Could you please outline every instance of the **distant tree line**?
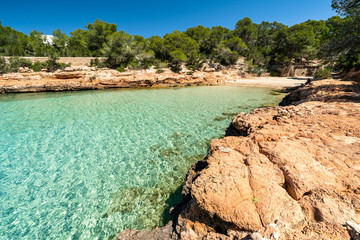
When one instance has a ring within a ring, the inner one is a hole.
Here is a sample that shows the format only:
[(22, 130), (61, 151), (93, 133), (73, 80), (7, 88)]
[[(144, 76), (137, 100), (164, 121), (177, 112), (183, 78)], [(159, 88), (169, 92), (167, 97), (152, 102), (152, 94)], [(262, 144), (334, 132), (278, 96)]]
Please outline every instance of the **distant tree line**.
[(300, 62), (304, 60), (321, 59), (334, 64), (339, 68), (347, 70), (354, 68), (360, 68), (360, 16), (359, 0), (332, 0), (332, 7), (341, 15), (318, 21), (310, 20), (290, 27), (277, 22), (263, 22), (259, 24), (254, 23), (247, 17), (238, 21), (233, 30), (218, 26), (210, 28), (201, 26), (190, 28), (183, 32), (175, 31), (164, 36), (153, 36), (149, 38), (130, 34), (117, 30), (117, 25), (98, 20), (85, 26), (87, 29), (79, 29), (70, 33), (70, 37), (58, 29), (53, 32), (53, 42), (50, 44), (46, 42), (42, 33), (35, 30), (28, 35), (22, 33), (0, 23), (0, 56), (48, 56), (53, 55), (65, 57), (106, 57), (106, 62), (93, 61), (92, 64), (99, 65), (121, 70), (125, 68), (136, 69), (143, 69), (152, 66), (168, 66), (174, 71), (180, 71), (182, 63), (192, 70), (200, 70), (205, 62), (226, 66), (234, 65), (240, 57), (245, 57), (255, 70), (268, 69), (273, 65), (288, 65), (292, 62)]

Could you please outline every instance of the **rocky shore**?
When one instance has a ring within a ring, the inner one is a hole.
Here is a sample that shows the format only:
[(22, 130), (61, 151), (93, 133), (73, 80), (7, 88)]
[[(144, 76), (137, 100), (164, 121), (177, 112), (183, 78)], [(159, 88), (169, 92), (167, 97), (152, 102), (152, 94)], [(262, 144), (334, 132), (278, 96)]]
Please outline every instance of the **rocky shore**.
[(359, 239), (360, 207), (360, 83), (353, 81), (323, 80), (312, 82), (294, 91), (282, 100), (281, 107), (257, 109), (248, 114), (240, 113), (233, 120), (226, 133), (226, 137), (212, 140), (209, 152), (205, 159), (193, 165), (187, 174), (181, 203), (172, 212), (172, 221), (164, 227), (149, 231), (125, 230), (119, 234), (118, 239), (294, 239)]
[(276, 88), (294, 86), (304, 83), (306, 78), (301, 79), (279, 78), (253, 78), (255, 75), (241, 73), (235, 69), (216, 71), (210, 68), (205, 71), (200, 71), (194, 72), (186, 71), (179, 73), (174, 73), (167, 69), (157, 72), (157, 69), (121, 72), (109, 69), (98, 69), (94, 67), (83, 67), (71, 67), (64, 70), (58, 70), (54, 73), (46, 72), (32, 72), (23, 68), (17, 73), (9, 73), (0, 75), (0, 93), (14, 93), (37, 92), (60, 91), (88, 90), (95, 89), (118, 88), (162, 87), (192, 86), (203, 85), (222, 85), (226, 84), (233, 85), (269, 87)]
[(118, 88), (153, 87), (162, 87), (198, 85), (213, 85), (220, 84), (216, 77), (208, 74), (195, 74), (191, 75), (169, 73), (157, 74), (138, 71), (121, 73), (115, 70), (84, 67), (77, 69), (73, 68), (63, 71), (59, 71), (52, 73), (45, 72), (15, 73), (3, 74), (0, 78), (0, 93), (31, 92), (58, 91), (88, 90), (95, 89)]

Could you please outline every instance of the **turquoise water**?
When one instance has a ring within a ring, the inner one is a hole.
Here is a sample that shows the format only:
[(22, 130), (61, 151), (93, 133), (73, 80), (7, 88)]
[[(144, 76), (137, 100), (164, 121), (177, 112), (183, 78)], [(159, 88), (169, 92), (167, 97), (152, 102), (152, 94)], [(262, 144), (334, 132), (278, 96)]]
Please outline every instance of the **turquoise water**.
[(215, 137), (221, 137), (236, 112), (249, 111), (266, 103), (278, 102), (279, 98), (270, 94), (269, 89), (230, 87), (190, 87), (186, 88), (119, 90), (1, 95), (0, 100), (0, 239), (112, 239), (124, 228), (150, 229), (163, 224), (170, 218), (168, 212), (179, 200), (182, 185), (188, 168), (197, 160), (201, 160), (206, 153), (211, 139)]

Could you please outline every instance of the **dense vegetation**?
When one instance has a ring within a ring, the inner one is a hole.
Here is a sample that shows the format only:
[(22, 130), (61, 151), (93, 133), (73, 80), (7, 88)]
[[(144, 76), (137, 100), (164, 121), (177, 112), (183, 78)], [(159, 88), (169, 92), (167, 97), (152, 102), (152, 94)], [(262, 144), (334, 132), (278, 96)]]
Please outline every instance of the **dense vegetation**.
[[(343, 69), (360, 68), (360, 30), (359, 25), (360, 19), (359, 0), (332, 0), (332, 7), (341, 15), (325, 20), (316, 21), (311, 20), (289, 27), (277, 22), (263, 22), (259, 24), (254, 23), (247, 17), (238, 21), (233, 30), (218, 26), (210, 28), (199, 26), (190, 28), (183, 32), (177, 31), (167, 34), (163, 37), (155, 36), (146, 39), (141, 36), (128, 34), (123, 31), (118, 31), (116, 24), (107, 23), (100, 20), (88, 24), (85, 29), (79, 29), (70, 33), (70, 38), (59, 29), (53, 32), (53, 40), (51, 44), (47, 43), (42, 33), (35, 30), (28, 35), (0, 24), (0, 56), (60, 56), (83, 57), (87, 56), (98, 57), (106, 57), (106, 62), (93, 61), (94, 65), (105, 66), (120, 70), (127, 68), (134, 69), (143, 69), (154, 65), (159, 68), (167, 65), (174, 71), (179, 71), (184, 62), (190, 70), (201, 69), (204, 62), (219, 66), (230, 66), (235, 64), (240, 56), (246, 57), (252, 71), (259, 72), (267, 70), (273, 65), (282, 65), (287, 66), (292, 62), (300, 62), (304, 60), (322, 59)], [(0, 59), (0, 69), (2, 64)]]

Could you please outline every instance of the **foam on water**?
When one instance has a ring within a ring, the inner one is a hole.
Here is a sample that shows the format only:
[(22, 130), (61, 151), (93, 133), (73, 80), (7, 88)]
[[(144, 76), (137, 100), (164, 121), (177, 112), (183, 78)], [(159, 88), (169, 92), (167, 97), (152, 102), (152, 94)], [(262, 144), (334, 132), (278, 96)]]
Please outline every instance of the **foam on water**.
[(221, 137), (234, 114), (243, 111), (247, 112), (266, 103), (279, 102), (279, 96), (273, 96), (268, 89), (231, 87), (191, 87), (185, 88), (129, 90), (116, 90), (54, 93), (0, 95), (0, 239), (112, 239), (124, 228), (150, 229), (162, 225), (169, 219), (169, 209), (179, 201), (181, 189), (188, 168), (206, 154), (210, 140), (215, 137)]

